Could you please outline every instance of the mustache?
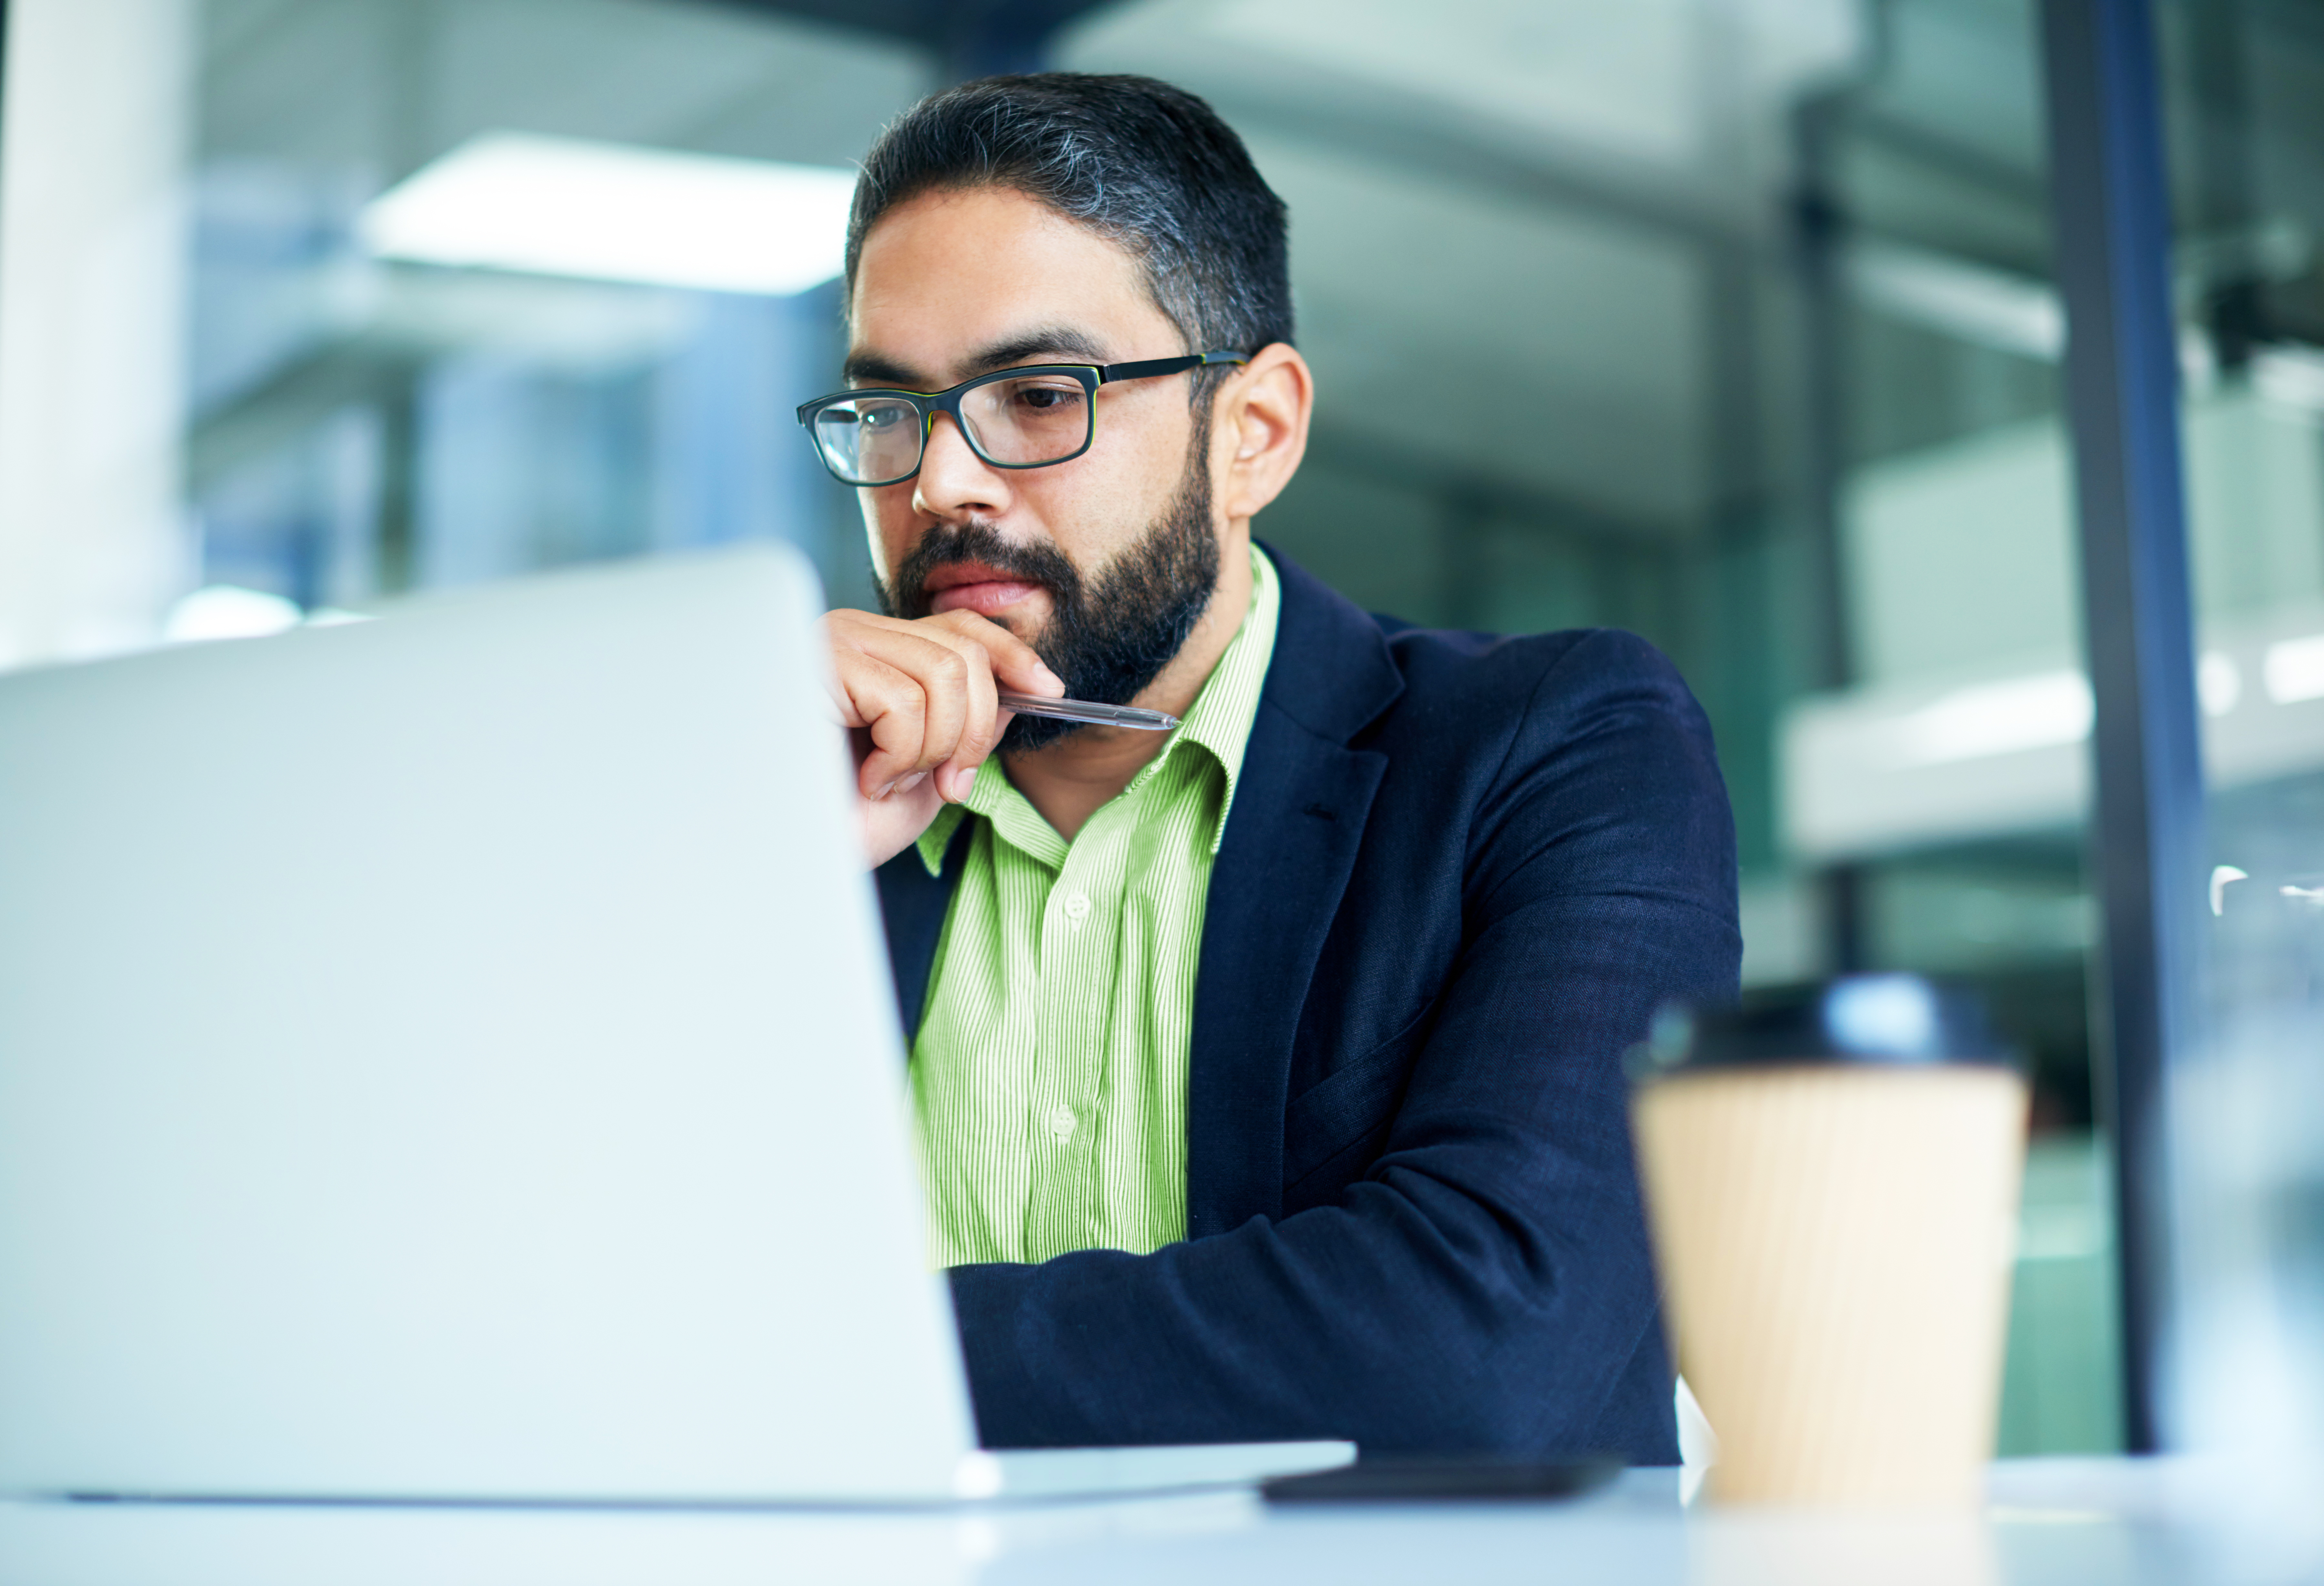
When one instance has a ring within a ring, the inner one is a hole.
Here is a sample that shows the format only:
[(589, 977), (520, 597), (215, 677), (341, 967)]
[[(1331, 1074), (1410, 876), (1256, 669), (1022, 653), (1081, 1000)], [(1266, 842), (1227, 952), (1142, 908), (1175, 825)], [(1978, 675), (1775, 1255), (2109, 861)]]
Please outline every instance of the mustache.
[(926, 582), (937, 567), (955, 562), (976, 561), (1009, 576), (1046, 586), (1059, 605), (1071, 605), (1081, 593), (1081, 573), (1056, 546), (1044, 542), (1023, 543), (1009, 540), (988, 521), (971, 519), (960, 522), (940, 524), (929, 530), (897, 567), (889, 580), (879, 582), (878, 590), (886, 615), (910, 620), (925, 617), (931, 612)]
[[(1088, 576), (1053, 540), (1012, 541), (990, 521), (973, 518), (934, 525), (877, 586), (881, 607), (890, 616), (912, 621), (929, 615), (928, 577), (945, 564), (974, 560), (1006, 577), (1046, 587), (1052, 609), (1037, 632), (1018, 633), (1065, 682), (1071, 697), (1127, 705), (1180, 650), (1216, 592), (1220, 550), (1211, 512), (1207, 423), (1189, 447), (1178, 491), (1137, 539)], [(1038, 751), (1081, 729), (1072, 724), (1020, 715), (1012, 719), (1001, 745), (1007, 752)]]

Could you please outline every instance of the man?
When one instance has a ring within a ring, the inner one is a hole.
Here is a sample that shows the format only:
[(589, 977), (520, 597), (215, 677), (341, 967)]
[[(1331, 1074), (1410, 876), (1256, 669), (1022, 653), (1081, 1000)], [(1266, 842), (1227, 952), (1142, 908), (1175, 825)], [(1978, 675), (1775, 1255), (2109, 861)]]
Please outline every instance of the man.
[[(849, 389), (801, 408), (827, 466), (860, 490), (886, 613), (832, 613), (827, 632), (898, 981), (936, 1254), (949, 1270), (982, 1434), (992, 1447), (1348, 1436), (1374, 1451), (1618, 1451), (1644, 1462), (1674, 1458), (1672, 1390), (1628, 1139), (1620, 1057), (1664, 1000), (1732, 997), (1738, 965), (1732, 825), (1704, 719), (1674, 671), (1641, 641), (1604, 632), (1500, 640), (1370, 618), (1250, 537), (1301, 460), (1314, 384), (1293, 343), (1284, 211), (1233, 134), (1194, 97), (1149, 79), (1055, 74), (973, 82), (908, 111), (870, 152), (857, 190), (847, 252)], [(1143, 705), (1185, 720), (1167, 735), (1011, 715), (999, 690)]]

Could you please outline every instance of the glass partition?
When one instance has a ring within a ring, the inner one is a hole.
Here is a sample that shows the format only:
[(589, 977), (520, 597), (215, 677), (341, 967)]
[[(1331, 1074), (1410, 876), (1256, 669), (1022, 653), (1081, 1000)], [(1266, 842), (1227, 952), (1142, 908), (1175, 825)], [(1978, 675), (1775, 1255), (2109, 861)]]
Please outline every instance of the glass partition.
[[(2254, 1490), (2299, 1501), (2324, 1464), (2324, 1163), (2318, 1130), (2324, 1044), (2324, 11), (2271, 0), (2184, 0), (2161, 8), (2183, 373), (2181, 400), (2210, 818), (2209, 952), (2206, 1040), (2174, 1096), (2181, 1222), (2178, 1243), (2188, 1304), (2179, 1379), (2181, 1436), (2264, 1455)], [(2306, 1568), (2324, 1554), (2324, 1537), (2310, 1530)]]
[(637, 0), (215, 0), (200, 8), (193, 102), (190, 364), (184, 486), (198, 545), (199, 586), (166, 616), (179, 632), (363, 601), (374, 594), (515, 574), (566, 562), (747, 538), (792, 538), (814, 556), (835, 595), (860, 602), (868, 591), (850, 501), (824, 477), (795, 432), (790, 410), (835, 363), (838, 238), (854, 160), (885, 118), (928, 87), (928, 63), (908, 48), (764, 14)]

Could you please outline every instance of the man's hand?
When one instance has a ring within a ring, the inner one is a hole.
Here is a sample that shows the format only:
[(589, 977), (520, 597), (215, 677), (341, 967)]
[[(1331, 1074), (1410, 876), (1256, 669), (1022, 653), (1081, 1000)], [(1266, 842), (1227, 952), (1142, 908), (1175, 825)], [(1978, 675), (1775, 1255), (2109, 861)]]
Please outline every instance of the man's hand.
[(997, 689), (1062, 697), (1065, 687), (1025, 643), (994, 622), (963, 609), (909, 622), (858, 611), (837, 610), (824, 618), (834, 659), (836, 705), (857, 753), (857, 786), (867, 856), (875, 868), (918, 839), (944, 803), (962, 800), (1014, 715), (998, 705)]

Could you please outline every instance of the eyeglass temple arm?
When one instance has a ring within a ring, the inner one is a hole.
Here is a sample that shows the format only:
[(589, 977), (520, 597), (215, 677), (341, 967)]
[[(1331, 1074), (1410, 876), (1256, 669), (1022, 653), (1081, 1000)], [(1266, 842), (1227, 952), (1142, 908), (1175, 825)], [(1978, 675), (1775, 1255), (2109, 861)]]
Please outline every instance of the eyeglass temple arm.
[(1166, 375), (1204, 365), (1222, 364), (1248, 364), (1248, 355), (1237, 350), (1220, 350), (1166, 359), (1126, 363), (1102, 366), (1099, 370), (1102, 383)]

